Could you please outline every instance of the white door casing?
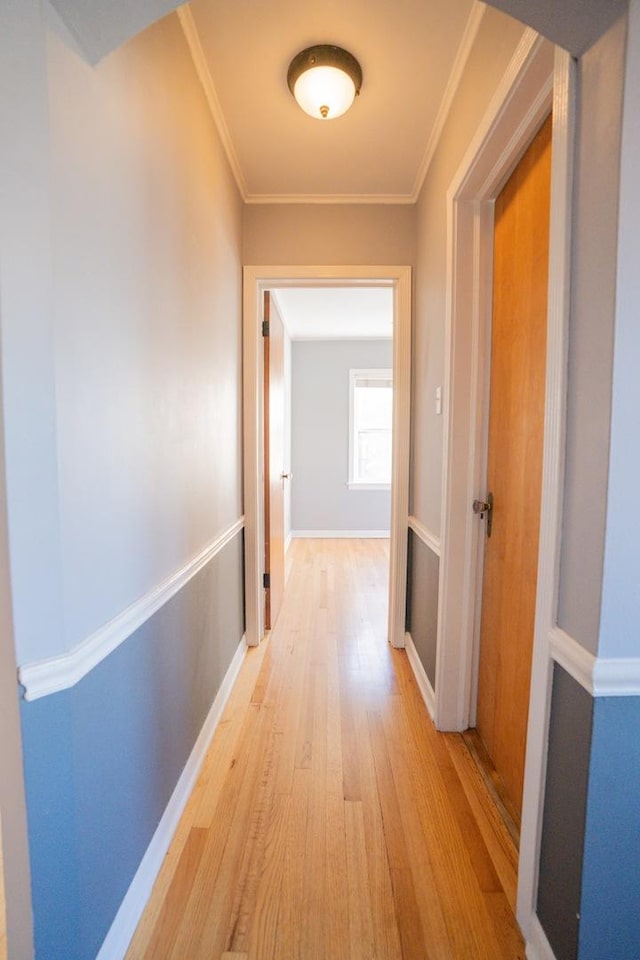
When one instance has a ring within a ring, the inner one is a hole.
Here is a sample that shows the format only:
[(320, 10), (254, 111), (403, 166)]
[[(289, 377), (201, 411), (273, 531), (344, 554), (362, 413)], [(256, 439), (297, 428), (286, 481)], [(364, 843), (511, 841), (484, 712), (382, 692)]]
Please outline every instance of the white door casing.
[(394, 379), (390, 559), (389, 609), (389, 639), (393, 646), (404, 647), (407, 563), (410, 421), (411, 321), (411, 267), (405, 266), (317, 266), (245, 266), (243, 276), (243, 340), (245, 569), (246, 640), (249, 645), (258, 645), (264, 633), (264, 613), (262, 599), (262, 558), (264, 554), (264, 511), (262, 501), (263, 454), (262, 447), (262, 385), (261, 304), (264, 290), (275, 287), (362, 286), (380, 285), (392, 288), (394, 294), (393, 341), (393, 373)]
[(520, 849), (517, 918), (526, 937), (534, 921), (546, 757), (551, 677), (549, 637), (555, 624), (562, 492), (570, 270), (569, 263), (573, 134), (573, 62), (567, 53), (555, 49), (532, 30), (527, 30), (447, 193), (448, 236), (447, 317), (444, 391), (446, 406), (443, 465), (442, 544), (436, 673), (435, 723), (441, 730), (464, 730), (475, 722), (482, 567), (482, 529), (470, 508), (473, 498), (484, 498), (488, 425), (493, 213), (493, 202), (548, 111), (553, 108), (551, 207), (547, 364), (541, 518), (535, 627)]

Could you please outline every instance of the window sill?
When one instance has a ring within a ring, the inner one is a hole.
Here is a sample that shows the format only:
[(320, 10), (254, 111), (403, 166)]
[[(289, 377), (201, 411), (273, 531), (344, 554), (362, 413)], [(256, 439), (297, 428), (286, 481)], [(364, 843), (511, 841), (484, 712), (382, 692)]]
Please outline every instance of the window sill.
[(346, 485), (350, 490), (375, 491), (388, 491), (392, 488), (390, 483), (374, 483), (358, 481), (348, 481)]

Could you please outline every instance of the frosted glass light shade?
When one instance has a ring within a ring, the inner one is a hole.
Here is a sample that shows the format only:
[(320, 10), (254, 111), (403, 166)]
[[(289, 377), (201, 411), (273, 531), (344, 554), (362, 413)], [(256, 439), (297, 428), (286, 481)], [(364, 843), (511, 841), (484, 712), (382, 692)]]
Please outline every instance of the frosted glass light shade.
[(352, 55), (338, 47), (327, 45), (320, 45), (304, 50), (296, 56), (289, 67), (288, 78), (289, 88), (303, 111), (315, 118), (323, 120), (336, 119), (348, 110), (359, 93), (362, 81), (362, 71), (357, 61)]
[(294, 86), (294, 97), (302, 109), (311, 116), (320, 119), (334, 119), (345, 113), (353, 103), (356, 95), (355, 85), (350, 77), (340, 69), (332, 66), (318, 66), (307, 71), (300, 76)]

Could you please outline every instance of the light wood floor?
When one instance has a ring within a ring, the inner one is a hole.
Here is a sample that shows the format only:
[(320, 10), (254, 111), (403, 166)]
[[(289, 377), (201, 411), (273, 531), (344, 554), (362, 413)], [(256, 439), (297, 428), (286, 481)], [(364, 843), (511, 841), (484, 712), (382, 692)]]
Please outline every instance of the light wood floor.
[(513, 915), (516, 877), (516, 852), (460, 736), (437, 734), (428, 718), (404, 651), (393, 651), (386, 642), (388, 544), (373, 540), (297, 540), (291, 547), (292, 562), (283, 608), (270, 640), (249, 652), (196, 786), (128, 955), (128, 960), (402, 960), (512, 960), (525, 956)]

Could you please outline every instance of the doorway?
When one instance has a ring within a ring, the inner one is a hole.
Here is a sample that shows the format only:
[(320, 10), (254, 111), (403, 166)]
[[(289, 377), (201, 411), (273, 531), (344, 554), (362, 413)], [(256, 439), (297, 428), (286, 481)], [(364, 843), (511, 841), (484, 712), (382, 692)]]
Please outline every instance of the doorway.
[(266, 629), (274, 626), (284, 590), (286, 549), (292, 539), (389, 539), (392, 470), (393, 348), (393, 288), (361, 285), (354, 287), (327, 287), (274, 288), (264, 292), (263, 348), (264, 356), (265, 598)]
[(257, 646), (265, 631), (265, 613), (263, 579), (265, 535), (264, 474), (264, 381), (262, 335), (262, 309), (265, 291), (279, 289), (381, 287), (391, 291), (393, 306), (393, 351), (392, 364), (394, 388), (390, 546), (388, 639), (394, 646), (403, 647), (406, 588), (409, 452), (411, 272), (410, 267), (245, 267), (244, 275), (245, 534), (246, 626), (247, 643)]
[(493, 789), (515, 840), (519, 837), (521, 816), (536, 598), (544, 425), (551, 155), (551, 117), (546, 118), (495, 201), (493, 236), (493, 296), (490, 347), (490, 395), (488, 425), (486, 497), (474, 504), (484, 527), (483, 576), (481, 597), (478, 680), (475, 731), (467, 743)]
[(439, 604), (435, 721), (439, 729), (464, 731), (475, 722), (482, 571), (483, 529), (471, 509), (472, 500), (486, 494), (483, 417), (488, 409), (488, 333), (491, 301), (493, 202), (548, 113), (553, 112), (550, 236), (544, 442), (538, 578), (518, 870), (517, 919), (526, 932), (534, 922), (537, 893), (537, 870), (542, 819), (551, 679), (549, 643), (554, 629), (563, 481), (563, 440), (566, 386), (566, 354), (570, 283), (570, 241), (575, 99), (575, 65), (567, 54), (552, 47), (533, 33), (526, 34), (512, 69), (500, 86), (450, 186), (448, 196), (449, 300), (447, 310), (442, 525), (442, 553)]

